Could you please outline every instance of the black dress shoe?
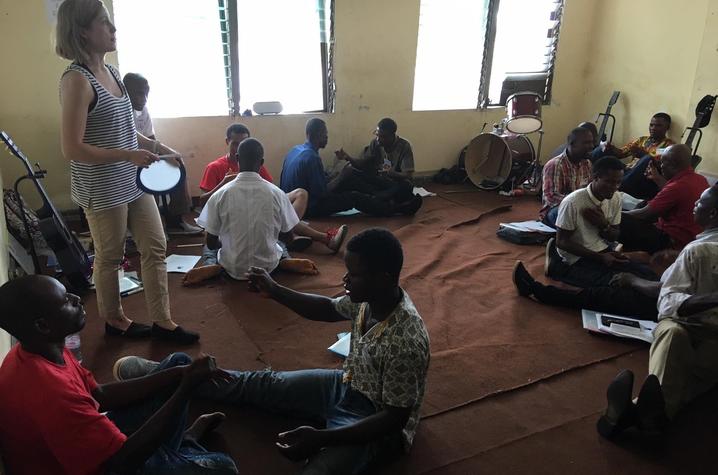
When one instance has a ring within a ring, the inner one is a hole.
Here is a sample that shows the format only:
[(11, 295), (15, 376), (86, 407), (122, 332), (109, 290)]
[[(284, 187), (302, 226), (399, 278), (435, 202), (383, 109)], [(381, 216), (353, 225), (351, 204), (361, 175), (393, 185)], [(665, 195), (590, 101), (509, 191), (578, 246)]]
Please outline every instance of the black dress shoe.
[(637, 423), (636, 409), (631, 400), (634, 376), (631, 370), (623, 370), (611, 383), (607, 390), (607, 397), (608, 403), (606, 411), (597, 422), (597, 429), (600, 435), (609, 439), (614, 437), (627, 428)]
[(156, 324), (153, 324), (151, 331), (152, 338), (160, 340), (163, 340), (187, 345), (192, 344), (198, 341), (200, 337), (198, 333), (183, 329), (180, 325), (173, 330), (164, 329)]
[(514, 283), (520, 296), (528, 297), (533, 294), (533, 285), (535, 281), (526, 269), (521, 261), (517, 259), (512, 275), (513, 284)]
[(646, 379), (639, 393), (637, 402), (638, 426), (642, 433), (651, 436), (659, 436), (663, 434), (668, 424), (668, 418), (665, 411), (665, 402), (659, 380), (656, 376), (651, 374)]
[(133, 321), (125, 331), (105, 323), (105, 334), (109, 336), (119, 336), (127, 338), (147, 338), (151, 336), (151, 326), (138, 323)]

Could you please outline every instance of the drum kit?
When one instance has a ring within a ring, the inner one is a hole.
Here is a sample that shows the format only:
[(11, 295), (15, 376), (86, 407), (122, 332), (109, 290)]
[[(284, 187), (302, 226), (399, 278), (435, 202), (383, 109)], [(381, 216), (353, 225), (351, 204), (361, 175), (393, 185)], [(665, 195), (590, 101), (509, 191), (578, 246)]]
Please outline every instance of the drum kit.
[[(472, 139), (466, 150), (465, 165), (467, 176), (478, 188), (485, 190), (513, 190), (529, 181), (531, 187), (537, 186), (540, 179), (537, 171), (543, 133), (541, 115), (541, 97), (534, 92), (518, 92), (506, 98), (507, 117), (494, 126), (494, 130), (489, 133), (483, 133)], [(535, 132), (539, 133), (538, 154), (527, 135)]]

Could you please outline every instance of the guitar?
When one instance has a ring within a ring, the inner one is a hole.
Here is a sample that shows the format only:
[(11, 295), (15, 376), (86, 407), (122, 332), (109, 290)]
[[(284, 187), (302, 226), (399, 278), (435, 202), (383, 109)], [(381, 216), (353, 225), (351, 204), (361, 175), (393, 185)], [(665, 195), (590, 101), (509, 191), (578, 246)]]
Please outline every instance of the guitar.
[(40, 180), (45, 172), (41, 170), (37, 171), (32, 168), (28, 159), (6, 132), (0, 130), (0, 139), (7, 147), (10, 152), (22, 161), (40, 196), (44, 204), (36, 212), (39, 222), (40, 231), (55, 255), (64, 274), (70, 283), (77, 290), (87, 289), (90, 284), (89, 278), (92, 272), (91, 262), (86, 252), (74, 234), (68, 228), (62, 217), (49, 198)]
[(718, 96), (705, 95), (701, 100), (696, 107), (696, 118), (692, 127), (687, 130), (690, 130), (688, 137), (684, 143), (691, 148), (693, 154), (691, 160), (693, 168), (696, 168), (702, 159), (697, 153), (698, 146), (700, 143), (700, 139), (694, 151), (692, 145), (698, 130), (704, 127), (709, 123), (711, 115), (716, 103)]
[(614, 91), (610, 99), (605, 112), (603, 115), (603, 119), (601, 124), (598, 130), (598, 134), (597, 138), (599, 142), (604, 141), (605, 132), (613, 105), (616, 103), (620, 94), (620, 91)]

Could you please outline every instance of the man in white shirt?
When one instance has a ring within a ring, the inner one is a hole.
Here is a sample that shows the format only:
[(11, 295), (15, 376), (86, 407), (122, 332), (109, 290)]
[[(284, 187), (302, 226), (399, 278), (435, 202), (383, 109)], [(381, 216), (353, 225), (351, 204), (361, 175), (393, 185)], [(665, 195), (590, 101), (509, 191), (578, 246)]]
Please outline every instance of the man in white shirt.
[(219, 249), (218, 260), (220, 268), (233, 278), (243, 280), (250, 267), (259, 267), (270, 272), (277, 268), (282, 259), (299, 264), (299, 268), (286, 268), (295, 271), (307, 270), (307, 273), (317, 273), (312, 262), (304, 259), (288, 259), (286, 248), (278, 242), (280, 233), (289, 233), (301, 222), (287, 196), (281, 189), (260, 177), (259, 170), (263, 163), (263, 147), (259, 141), (248, 137), (239, 146), (237, 151), (241, 171), (236, 178), (214, 193), (207, 202), (199, 222), (207, 231), (207, 246), (211, 249)]
[(621, 183), (624, 167), (623, 163), (614, 157), (604, 157), (596, 161), (592, 168), (592, 181), (587, 187), (574, 191), (564, 198), (560, 205), (556, 222), (557, 234), (555, 241), (552, 239), (547, 246), (545, 271), (547, 276), (578, 287), (607, 286), (616, 273), (627, 272), (652, 280), (657, 280), (657, 276), (646, 266), (632, 261), (625, 255), (614, 251), (611, 244), (618, 239), (621, 216), (621, 197), (616, 193)]
[(623, 370), (608, 387), (608, 408), (597, 424), (599, 432), (606, 437), (612, 437), (628, 427), (636, 425), (644, 432), (661, 433), (681, 407), (718, 384), (718, 274), (718, 186), (715, 185), (703, 192), (694, 209), (694, 220), (706, 230), (683, 249), (673, 265), (664, 272), (658, 302), (658, 325), (655, 330), (649, 358), (649, 373), (634, 404), (631, 399), (634, 375), (630, 370)]

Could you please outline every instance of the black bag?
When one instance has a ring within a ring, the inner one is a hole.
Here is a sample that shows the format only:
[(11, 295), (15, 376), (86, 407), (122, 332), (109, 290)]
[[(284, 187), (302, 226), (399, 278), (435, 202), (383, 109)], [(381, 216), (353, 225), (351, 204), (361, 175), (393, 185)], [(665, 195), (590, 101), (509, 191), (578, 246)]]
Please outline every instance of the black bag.
[(535, 232), (524, 231), (501, 225), (497, 231), (497, 236), (500, 238), (515, 244), (526, 245), (532, 245), (545, 244), (552, 236), (551, 234)]

